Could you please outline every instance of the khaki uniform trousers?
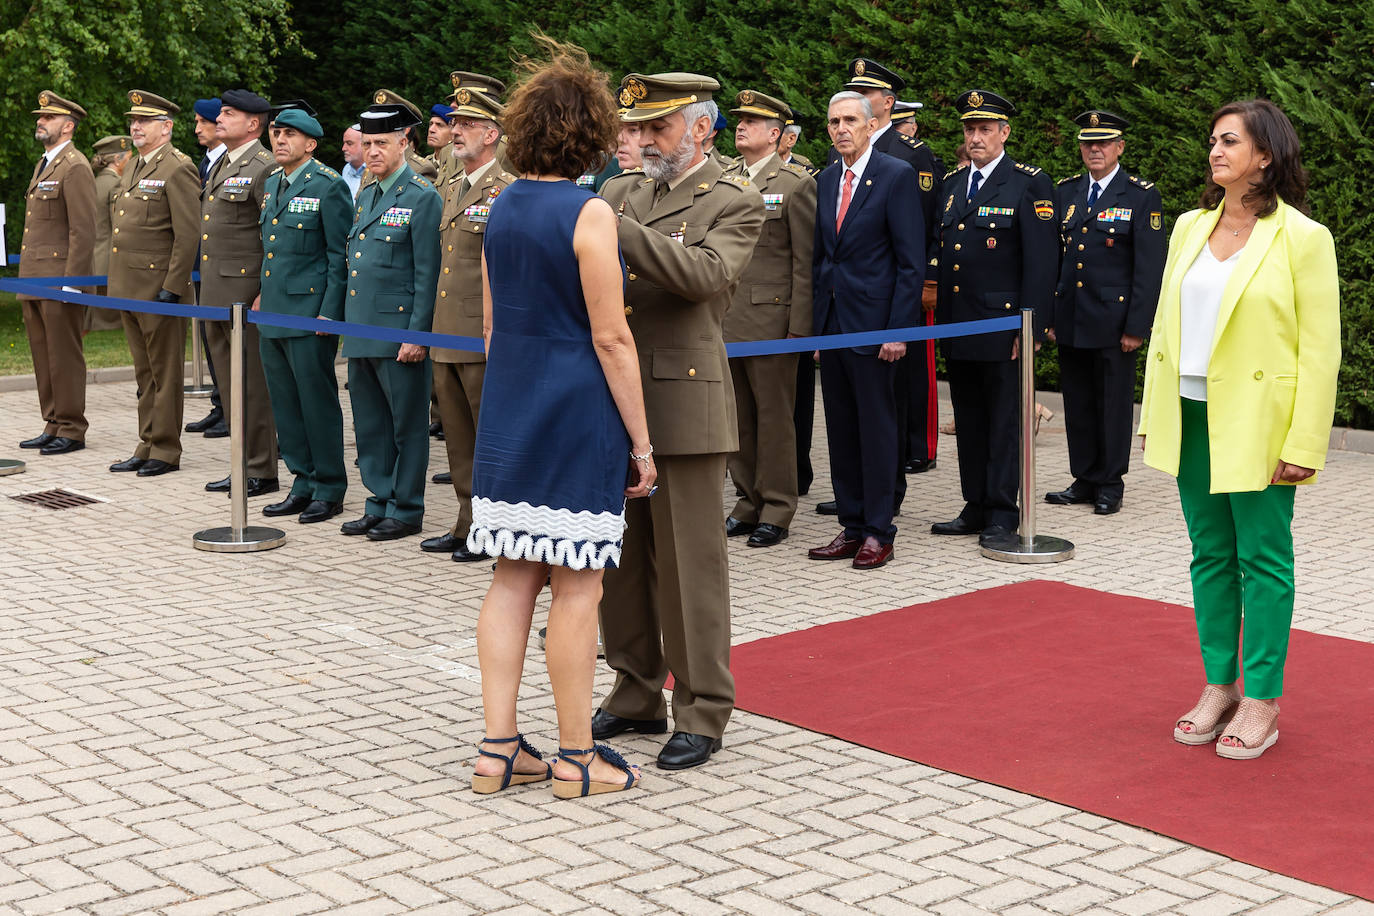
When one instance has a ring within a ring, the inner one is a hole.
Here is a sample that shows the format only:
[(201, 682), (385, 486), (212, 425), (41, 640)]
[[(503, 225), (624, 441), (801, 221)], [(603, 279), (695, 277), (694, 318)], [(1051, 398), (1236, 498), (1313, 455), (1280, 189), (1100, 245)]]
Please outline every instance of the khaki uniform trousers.
[(476, 433), (486, 362), (454, 363), (435, 362), (433, 383), (453, 486), (458, 502), (458, 516), (449, 533), (465, 544), (472, 522), (472, 476)]
[(658, 490), (653, 497), (628, 500), (626, 507), (626, 530), (619, 567), (606, 571), (600, 611), (606, 662), (617, 672), (616, 684), (600, 707), (613, 715), (635, 719), (663, 718), (667, 713), (662, 691), (669, 671), (675, 679), (672, 702), (674, 730), (716, 738), (722, 735), (734, 706), (734, 682), (729, 666), (731, 632), (728, 563), (724, 530), (720, 518), (720, 499), (726, 456), (722, 454), (656, 456)]
[[(259, 332), (255, 324), (244, 321), (244, 438), (243, 449), (247, 476), (257, 478), (278, 478), (278, 449), (273, 414), (260, 352)], [(231, 359), (232, 323), (228, 321), (203, 321), (208, 351), (226, 420), (230, 414), (232, 391), (230, 367)]]
[(21, 300), (22, 312), (33, 361), (40, 409), (45, 424), (44, 434), (84, 441), (88, 423), (84, 415), (86, 395), (86, 372), (82, 336), (84, 306), (53, 300)]
[(781, 354), (731, 359), (729, 363), (736, 400), (740, 449), (729, 457), (727, 464), (731, 478), (742, 495), (730, 515), (741, 522), (771, 524), (787, 530), (795, 514), (798, 498), (798, 470), (796, 460), (796, 431), (793, 414), (796, 400), (797, 354)]
[(159, 460), (178, 465), (182, 450), (180, 438), (182, 429), (185, 375), (185, 350), (188, 320), (180, 317), (125, 311), (122, 316), (126, 337), (134, 364), (136, 380), (140, 393), (138, 398), (139, 444), (133, 457)]

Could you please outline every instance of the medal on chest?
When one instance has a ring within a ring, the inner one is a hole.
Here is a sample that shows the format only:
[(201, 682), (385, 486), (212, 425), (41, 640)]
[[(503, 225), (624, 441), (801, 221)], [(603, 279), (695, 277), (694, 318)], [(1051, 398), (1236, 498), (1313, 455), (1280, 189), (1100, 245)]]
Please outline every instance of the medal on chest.
[(413, 210), (409, 208), (391, 207), (380, 216), (379, 220), (380, 224), (389, 227), (401, 227), (406, 226), (410, 223)]

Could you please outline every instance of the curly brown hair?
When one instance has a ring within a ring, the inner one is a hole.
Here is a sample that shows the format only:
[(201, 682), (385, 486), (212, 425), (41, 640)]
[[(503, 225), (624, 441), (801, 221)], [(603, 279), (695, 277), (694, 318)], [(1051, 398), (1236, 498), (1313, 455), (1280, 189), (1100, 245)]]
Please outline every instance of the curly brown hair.
[(601, 170), (618, 140), (619, 120), (608, 74), (593, 66), (586, 51), (577, 45), (561, 43), (537, 31), (532, 36), (548, 55), (548, 60), (520, 59), (515, 66), (524, 72), (510, 96), (501, 120), (508, 139), (508, 158), (516, 171), (524, 174), (555, 175), (573, 180), (584, 173)]
[[(1256, 148), (1272, 157), (1269, 166), (1262, 173), (1259, 182), (1244, 194), (1243, 201), (1248, 205), (1255, 206), (1259, 217), (1268, 216), (1276, 210), (1279, 199), (1305, 213), (1309, 212), (1306, 203), (1309, 176), (1301, 161), (1301, 144), (1292, 123), (1279, 107), (1264, 98), (1232, 102), (1218, 109), (1211, 118), (1210, 129), (1214, 131), (1218, 121), (1226, 115), (1239, 115)], [(1212, 180), (1209, 167), (1200, 203), (1206, 209), (1215, 209), (1225, 197), (1225, 190)]]

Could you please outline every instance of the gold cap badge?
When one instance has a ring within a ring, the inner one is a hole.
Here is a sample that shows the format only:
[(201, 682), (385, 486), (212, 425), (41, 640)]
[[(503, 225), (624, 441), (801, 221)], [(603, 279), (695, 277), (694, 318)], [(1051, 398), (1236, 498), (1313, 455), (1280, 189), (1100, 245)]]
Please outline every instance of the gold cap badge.
[(647, 94), (647, 88), (644, 83), (637, 79), (629, 79), (624, 86), (634, 100), (641, 100), (645, 98)]
[(866, 66), (864, 61), (861, 59), (854, 64), (854, 76), (863, 76), (866, 71)]
[(738, 102), (742, 105), (752, 105), (754, 101), (754, 96), (753, 92), (749, 90), (745, 90), (740, 93), (738, 97)]
[(456, 89), (458, 88), (461, 82), (461, 77), (455, 72), (451, 77), (452, 86)]
[(455, 91), (454, 96), (454, 100), (460, 105), (467, 105), (471, 100), (471, 94), (469, 90), (465, 88), (460, 88)]
[(1100, 119), (1099, 115), (1095, 112), (1090, 114), (1089, 123), (1090, 127), (1098, 127), (1100, 123)]
[(974, 108), (978, 108), (982, 106), (984, 99), (980, 92), (975, 91), (968, 97), (968, 104)]
[(40, 94), (38, 101), (40, 107), (46, 107), (49, 103), (49, 97), (47, 91)]
[(378, 91), (375, 96), (375, 104), (383, 104), (386, 102), (387, 96), (384, 91)]
[(133, 105), (141, 105), (143, 101), (141, 94), (137, 92), (133, 92), (128, 96)]

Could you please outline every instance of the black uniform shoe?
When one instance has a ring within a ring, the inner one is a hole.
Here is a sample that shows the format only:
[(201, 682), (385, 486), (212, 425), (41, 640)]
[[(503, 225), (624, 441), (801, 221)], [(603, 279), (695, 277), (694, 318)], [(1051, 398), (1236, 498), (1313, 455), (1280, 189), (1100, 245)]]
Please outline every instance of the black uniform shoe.
[(762, 547), (773, 546), (787, 538), (789, 530), (767, 523), (760, 523), (745, 543), (750, 547)]
[(452, 476), (450, 472), (441, 472), (433, 475), (431, 479), (431, 483), (452, 485)]
[(222, 421), (205, 429), (202, 437), (211, 439), (228, 437), (230, 433), (228, 426)]
[[(246, 481), (246, 495), (251, 497), (279, 491), (279, 479), (275, 477), (269, 478), (248, 477)], [(211, 492), (220, 492), (229, 493), (231, 489), (231, 476), (206, 484), (205, 489)], [(293, 512), (280, 514), (295, 514)]]
[(815, 510), (818, 514), (825, 515), (838, 515), (838, 510), (837, 501), (833, 501), (823, 502), (817, 505)]
[(108, 467), (111, 472), (132, 472), (137, 471), (143, 467), (146, 460), (135, 456), (113, 464)]
[(261, 511), (264, 516), (274, 517), (299, 514), (310, 505), (311, 499), (304, 495), (288, 495), (284, 500), (264, 506)]
[(84, 441), (76, 440), (66, 437), (55, 437), (38, 451), (40, 455), (56, 455), (80, 450), (85, 448)]
[[(1094, 513), (1098, 515), (1106, 515), (1113, 514), (1119, 511), (1121, 507), (1121, 498), (1115, 499), (1100, 497), (1095, 501), (1094, 508)], [(46, 454), (48, 450), (44, 449), (42, 453)]]
[(667, 718), (643, 720), (631, 719), (614, 715), (599, 708), (592, 716), (592, 735), (594, 740), (606, 740), (626, 732), (637, 732), (643, 734), (661, 734), (667, 732)]
[(657, 767), (666, 770), (682, 770), (700, 765), (708, 761), (712, 753), (721, 749), (722, 739), (682, 732), (674, 732), (657, 757)]
[(907, 462), (904, 467), (904, 472), (908, 474), (917, 473), (923, 473), (936, 468), (936, 459), (930, 458), (928, 459), (912, 459)]
[(990, 525), (985, 527), (979, 536), (979, 546), (996, 546), (999, 542), (1003, 542), (1015, 536), (1015, 532), (998, 525)]
[[(474, 552), (467, 549), (465, 540), (458, 544), (453, 551), (450, 558), (455, 562), (473, 562), (485, 560), (490, 558), (488, 554), (479, 552)], [(493, 562), (493, 570), (496, 566)]]
[(425, 539), (420, 542), (420, 549), (425, 552), (444, 553), (450, 553), (461, 546), (463, 542), (451, 533), (447, 532), (442, 535)]
[(309, 503), (299, 516), (298, 522), (302, 524), (310, 524), (324, 521), (341, 513), (344, 505), (340, 502), (335, 502), (315, 500)]
[(1047, 492), (1044, 497), (1045, 502), (1052, 504), (1059, 505), (1092, 504), (1097, 499), (1092, 493), (1077, 489), (1074, 484), (1062, 491)]
[(728, 537), (744, 536), (752, 533), (758, 527), (756, 523), (744, 522), (737, 519), (729, 515), (725, 521), (725, 532)]
[(935, 523), (931, 527), (931, 533), (937, 535), (949, 535), (953, 536), (977, 534), (983, 530), (983, 526), (973, 524), (960, 516), (948, 522)]
[(428, 430), (428, 434), (433, 437), (441, 439), (443, 438), (443, 433), (442, 424), (438, 421), (430, 423)]
[(203, 433), (215, 425), (224, 423), (224, 414), (219, 408), (215, 408), (206, 416), (200, 420), (185, 424), (184, 429), (186, 432), (197, 433)]
[(31, 449), (40, 449), (54, 440), (55, 436), (46, 432), (35, 437), (21, 441), (18, 445), (22, 448)]
[(179, 470), (179, 465), (173, 464), (157, 459), (149, 459), (143, 462), (142, 466), (137, 469), (137, 477), (149, 477), (156, 476)]
[(361, 535), (365, 534), (382, 521), (384, 517), (370, 514), (366, 514), (358, 519), (343, 523), (340, 528), (341, 533), (345, 535)]
[(421, 530), (421, 526), (417, 524), (404, 522), (394, 518), (384, 518), (365, 533), (369, 540), (384, 541), (397, 539), (411, 535), (418, 534)]

